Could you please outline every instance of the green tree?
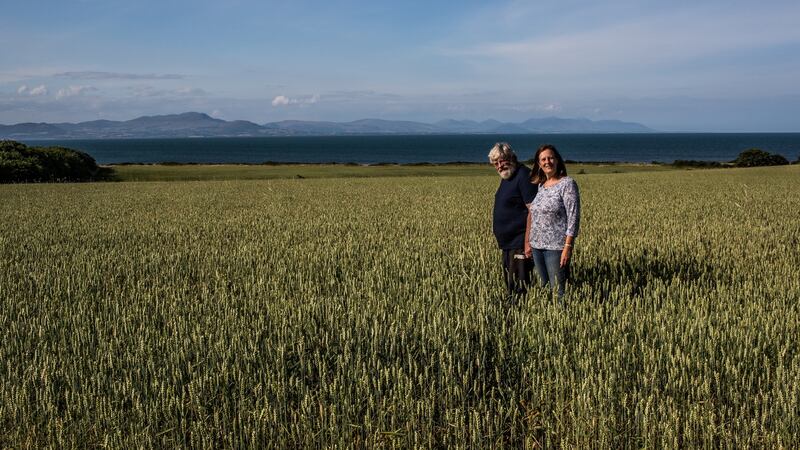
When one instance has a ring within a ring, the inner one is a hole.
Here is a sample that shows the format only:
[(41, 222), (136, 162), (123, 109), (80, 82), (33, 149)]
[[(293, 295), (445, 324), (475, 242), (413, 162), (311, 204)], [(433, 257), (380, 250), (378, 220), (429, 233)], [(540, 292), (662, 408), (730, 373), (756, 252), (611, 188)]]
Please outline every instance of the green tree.
[(772, 166), (779, 165), (785, 165), (789, 164), (788, 160), (784, 157), (778, 154), (774, 154), (755, 148), (751, 148), (740, 153), (736, 160), (732, 161), (735, 166), (740, 167)]
[(9, 140), (0, 142), (0, 183), (28, 182), (71, 181), (87, 181), (100, 178), (104, 173), (91, 156), (83, 152), (62, 147), (30, 147), (18, 142)]

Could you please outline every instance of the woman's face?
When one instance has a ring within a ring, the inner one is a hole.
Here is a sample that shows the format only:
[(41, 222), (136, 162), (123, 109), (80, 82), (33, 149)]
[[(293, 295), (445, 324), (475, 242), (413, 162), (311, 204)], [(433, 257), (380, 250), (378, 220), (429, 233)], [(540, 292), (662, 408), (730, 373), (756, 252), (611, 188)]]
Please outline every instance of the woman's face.
[(554, 154), (553, 151), (548, 149), (543, 151), (539, 154), (539, 158), (538, 162), (539, 166), (543, 171), (548, 178), (550, 178), (556, 174), (557, 164), (557, 159)]

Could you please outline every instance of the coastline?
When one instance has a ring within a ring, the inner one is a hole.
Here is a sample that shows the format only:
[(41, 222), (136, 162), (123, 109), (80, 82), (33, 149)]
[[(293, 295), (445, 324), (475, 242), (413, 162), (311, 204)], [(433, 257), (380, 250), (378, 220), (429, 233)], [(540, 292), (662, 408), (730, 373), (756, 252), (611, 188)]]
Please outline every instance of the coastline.
[(550, 134), (528, 135), (460, 135), (348, 136), (267, 138), (154, 139), (41, 141), (23, 142), (29, 145), (63, 146), (88, 153), (100, 164), (150, 163), (213, 164), (330, 164), (343, 165), (356, 164), (375, 165), (398, 164), (484, 164), (489, 147), (500, 141), (510, 142), (522, 160), (530, 159), (537, 148), (545, 142), (558, 147), (566, 159), (588, 163), (611, 162), (660, 163), (669, 164), (677, 160), (717, 161), (721, 163), (735, 159), (739, 153), (750, 148), (758, 148), (785, 156), (790, 161), (795, 160), (800, 149), (800, 134), (706, 134)]

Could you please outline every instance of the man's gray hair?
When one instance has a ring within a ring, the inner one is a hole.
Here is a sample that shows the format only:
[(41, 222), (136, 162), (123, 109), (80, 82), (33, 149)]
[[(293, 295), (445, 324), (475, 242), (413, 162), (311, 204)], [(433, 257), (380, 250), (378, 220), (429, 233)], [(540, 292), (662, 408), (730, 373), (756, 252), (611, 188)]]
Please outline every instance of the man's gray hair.
[(510, 144), (503, 142), (498, 142), (493, 146), (488, 155), (491, 164), (493, 164), (500, 160), (507, 160), (517, 164), (517, 157)]

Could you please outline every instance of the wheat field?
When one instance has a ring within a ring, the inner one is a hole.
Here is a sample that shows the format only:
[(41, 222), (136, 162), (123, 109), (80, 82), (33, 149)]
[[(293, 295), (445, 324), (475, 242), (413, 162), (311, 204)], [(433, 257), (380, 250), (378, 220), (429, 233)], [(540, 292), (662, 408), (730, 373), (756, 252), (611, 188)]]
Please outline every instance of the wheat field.
[(491, 234), (491, 206), (497, 176), (459, 176), (22, 185), (0, 185), (0, 447), (226, 448), (235, 447), (417, 448), (542, 447), (616, 448), (669, 447), (795, 447), (800, 438), (800, 185), (800, 167), (577, 175), (584, 215), (573, 262), (573, 280), (562, 306), (543, 289), (533, 289), (518, 307), (501, 303), (500, 253)]

